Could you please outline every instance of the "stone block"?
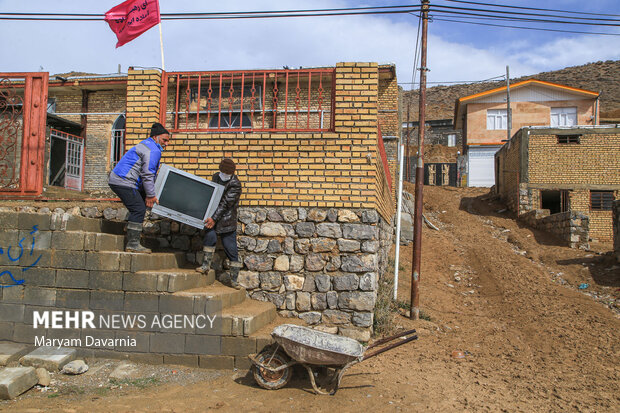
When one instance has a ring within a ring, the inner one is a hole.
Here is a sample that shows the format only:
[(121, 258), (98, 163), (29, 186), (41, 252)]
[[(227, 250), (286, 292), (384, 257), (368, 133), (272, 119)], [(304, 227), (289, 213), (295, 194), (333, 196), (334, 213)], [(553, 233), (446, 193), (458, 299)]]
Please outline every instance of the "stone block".
[[(116, 331), (115, 335), (118, 345), (113, 348), (118, 351), (125, 352), (138, 352), (142, 353), (149, 352), (150, 347), (150, 343), (149, 341), (152, 333), (141, 332), (127, 331)], [(130, 345), (123, 345), (128, 344)]]
[(32, 254), (30, 248), (25, 245), (23, 253), (19, 252), (12, 247), (11, 252), (7, 251), (7, 254), (15, 258), (21, 254), (18, 264), (22, 269), (22, 271), (29, 271), (35, 268), (47, 268), (49, 267), (60, 268), (53, 264), (53, 256), (59, 251), (47, 250), (32, 250)]
[(353, 211), (346, 209), (339, 209), (338, 212), (338, 221), (346, 223), (357, 222), (359, 221), (359, 217)]
[(304, 283), (302, 289), (305, 292), (312, 292), (316, 291), (316, 283), (314, 274), (306, 273), (304, 279)]
[(267, 253), (278, 253), (282, 252), (282, 246), (280, 242), (280, 241), (273, 239), (268, 241), (267, 249)]
[(327, 304), (326, 293), (312, 293), (311, 300), (312, 305), (312, 309), (321, 311), (327, 309)]
[(342, 274), (334, 275), (332, 278), (333, 289), (339, 291), (350, 291), (357, 290), (359, 285), (359, 279), (357, 275), (348, 273), (344, 273)]
[(348, 327), (342, 326), (344, 327), (339, 327), (339, 334), (340, 334), (346, 337), (352, 338), (360, 342), (364, 343), (370, 341), (371, 331), (365, 328), (352, 327), (346, 326)]
[(31, 305), (48, 306), (53, 307), (56, 302), (56, 289), (49, 288), (33, 287), (27, 286), (24, 290), (24, 304)]
[(297, 292), (296, 295), (296, 310), (302, 312), (311, 310), (311, 294), (307, 292)]
[(164, 364), (169, 365), (176, 365), (190, 367), (199, 367), (199, 355), (178, 354), (180, 355), (170, 354), (164, 354)]
[(376, 255), (365, 255), (361, 256), (353, 255), (346, 256), (341, 256), (341, 269), (346, 272), (371, 272), (377, 270)]
[(97, 233), (101, 231), (101, 221), (97, 219), (92, 219), (74, 215), (68, 214), (64, 214), (63, 218), (64, 224), (63, 223), (64, 230), (69, 231), (82, 231), (86, 232)]
[(377, 223), (379, 220), (379, 215), (377, 211), (375, 210), (366, 210), (362, 212), (362, 222), (367, 223)]
[[(0, 228), (7, 230), (10, 229), (18, 229), (18, 221), (19, 213), (12, 211), (3, 211), (0, 215)], [(5, 245), (4, 243), (0, 245)]]
[(224, 356), (204, 355), (199, 355), (199, 368), (222, 370), (231, 370), (235, 367), (234, 364), (235, 357), (231, 356)]
[(13, 274), (19, 274), (20, 278), (24, 280), (24, 284), (30, 286), (51, 287), (55, 286), (56, 271), (54, 269), (44, 268), (39, 268), (35, 267), (27, 268), (26, 271), (23, 271), (24, 268), (19, 268), (15, 267)]
[(343, 239), (342, 238), (337, 240), (339, 252), (356, 252), (360, 251), (360, 242), (355, 240), (351, 240)]
[(46, 330), (41, 327), (41, 328), (34, 329), (32, 325), (16, 323), (13, 329), (13, 334), (12, 341), (20, 343), (33, 344), (37, 335), (45, 335)]
[(328, 291), (326, 294), (327, 304), (329, 309), (337, 309), (338, 303), (338, 293), (334, 291)]
[(22, 304), (0, 303), (0, 322), (4, 322), (23, 323), (24, 319), (25, 306)]
[(309, 238), (313, 236), (316, 230), (315, 224), (311, 222), (300, 222), (295, 225), (295, 229), (296, 233), (299, 237), (305, 238)]
[(222, 337), (209, 335), (192, 335), (188, 334), (186, 337), (185, 346), (185, 353), (192, 354), (219, 355), (222, 353)]
[(90, 292), (87, 290), (78, 290), (58, 289), (56, 293), (56, 306), (62, 308), (88, 309), (90, 302)]
[(90, 271), (120, 271), (120, 255), (118, 252), (98, 251), (92, 251), (85, 253), (86, 261), (85, 268)]
[(314, 277), (315, 279), (316, 289), (320, 292), (326, 292), (330, 290), (331, 290), (331, 278), (329, 275), (325, 274), (319, 274)]
[(359, 277), (359, 288), (364, 291), (372, 291), (377, 290), (377, 274), (373, 272), (369, 272)]
[(78, 231), (53, 231), (51, 243), (52, 243), (53, 249), (60, 250), (83, 250), (84, 248), (85, 233)]
[(375, 253), (379, 251), (380, 246), (380, 242), (375, 240), (376, 241), (367, 241), (363, 242), (361, 248), (362, 252), (371, 253)]
[(337, 244), (336, 240), (328, 238), (313, 238), (311, 241), (312, 252), (331, 252), (335, 250)]
[(339, 296), (339, 308), (347, 310), (368, 311), (373, 311), (374, 309), (376, 298), (376, 293), (370, 292), (342, 292)]
[(28, 390), (38, 383), (38, 377), (34, 367), (14, 367), (12, 368), (6, 368), (0, 371), (0, 399), (7, 400), (15, 398)]
[(320, 271), (324, 269), (326, 262), (322, 254), (311, 253), (305, 256), (305, 269), (309, 271)]
[(342, 237), (344, 238), (358, 240), (372, 240), (377, 238), (377, 228), (376, 226), (361, 224), (342, 224)]
[(150, 352), (159, 353), (167, 353), (176, 354), (183, 353), (185, 344), (185, 334), (156, 333), (151, 336), (150, 341)]
[(120, 291), (90, 291), (90, 309), (101, 309), (111, 311), (122, 311), (124, 308), (124, 292)]
[(290, 257), (289, 266), (289, 271), (292, 272), (298, 272), (304, 269), (304, 257), (299, 255), (293, 255)]
[(260, 286), (260, 280), (258, 272), (250, 271), (239, 271), (238, 282), (241, 286), (247, 290), (255, 289)]
[(327, 324), (342, 325), (349, 324), (351, 319), (351, 314), (342, 311), (330, 309), (323, 311), (322, 317), (323, 322)]
[(282, 278), (280, 274), (276, 272), (264, 272), (259, 274), (261, 289), (268, 291), (278, 291), (282, 283)]
[(303, 277), (295, 275), (286, 275), (283, 277), (284, 285), (287, 291), (297, 291), (302, 290), (305, 279)]
[[(13, 230), (7, 229), (2, 229), (0, 232), (0, 247), (7, 249), (10, 247), (13, 247), (13, 249), (18, 248), (18, 244), (20, 239), (19, 236), (19, 232), (17, 229)], [(13, 254), (13, 256), (17, 256), (17, 254)]]
[(317, 324), (320, 323), (321, 319), (321, 312), (312, 311), (310, 312), (299, 313), (299, 318), (311, 325)]
[(256, 339), (251, 337), (222, 337), (222, 355), (247, 356), (248, 354), (252, 354), (256, 352)]
[(51, 372), (58, 371), (66, 364), (76, 358), (76, 350), (74, 349), (61, 347), (41, 346), (20, 359), (20, 363), (25, 366), (31, 366), (37, 368), (41, 367)]
[(51, 218), (49, 214), (27, 213), (18, 213), (18, 228), (22, 230), (32, 230), (36, 226), (39, 231), (49, 231), (50, 229)]
[(260, 225), (260, 235), (264, 236), (275, 237), (286, 237), (287, 233), (283, 225), (279, 223), (267, 222)]
[(58, 269), (85, 269), (85, 259), (86, 253), (82, 251), (69, 251), (57, 250), (53, 252), (51, 259), (51, 267)]
[(194, 298), (190, 296), (174, 295), (161, 295), (159, 298), (159, 312), (166, 314), (193, 314), (194, 308)]
[[(46, 250), (51, 248), (52, 231), (37, 231), (32, 234), (33, 230), (20, 230), (18, 236), (19, 240), (24, 240), (23, 243), (24, 248), (26, 248), (28, 252), (32, 249), (37, 250)], [(33, 245), (33, 240), (34, 242), (34, 248)]]
[(287, 255), (281, 255), (275, 259), (274, 266), (274, 270), (276, 271), (280, 271), (284, 272), (288, 271), (290, 267), (290, 263), (289, 258)]
[(122, 251), (124, 248), (124, 237), (119, 235), (106, 234), (102, 233), (97, 233), (95, 241), (95, 250), (100, 251)]
[(303, 238), (295, 240), (294, 245), (294, 249), (296, 253), (304, 255), (310, 253), (311, 244), (309, 239)]
[(18, 360), (29, 351), (29, 346), (23, 344), (7, 343), (0, 343), (0, 366), (5, 366)]
[(124, 300), (124, 310), (129, 311), (141, 313), (144, 312), (157, 312), (159, 307), (159, 298), (157, 294), (132, 292), (126, 292)]
[[(24, 291), (25, 287), (23, 284), (19, 285), (14, 285), (12, 280), (8, 280), (8, 281), (5, 285), (9, 285), (2, 288), (2, 303), (9, 304), (9, 303), (16, 304), (22, 304), (24, 299)], [(18, 282), (22, 282), (19, 279)]]
[(334, 223), (322, 223), (317, 225), (316, 232), (320, 237), (337, 238), (341, 238), (343, 235), (340, 224)]
[(141, 272), (143, 273), (126, 273), (123, 277), (123, 290), (137, 292), (154, 292), (160, 290), (167, 290), (167, 283), (158, 286), (159, 277), (157, 273)]
[(308, 211), (306, 219), (310, 221), (319, 222), (320, 222), (324, 221), (327, 217), (327, 211), (319, 209), (310, 209), (312, 210)]
[(88, 288), (92, 290), (122, 290), (123, 286), (123, 273), (119, 272), (101, 271), (94, 270), (89, 272), (89, 281)]
[(269, 271), (273, 270), (273, 259), (267, 256), (255, 255), (249, 255), (245, 257), (244, 262), (249, 271), (258, 271), (260, 272)]
[(89, 272), (84, 270), (69, 270), (61, 269), (56, 271), (56, 286), (59, 287), (64, 288), (85, 289), (89, 288)]

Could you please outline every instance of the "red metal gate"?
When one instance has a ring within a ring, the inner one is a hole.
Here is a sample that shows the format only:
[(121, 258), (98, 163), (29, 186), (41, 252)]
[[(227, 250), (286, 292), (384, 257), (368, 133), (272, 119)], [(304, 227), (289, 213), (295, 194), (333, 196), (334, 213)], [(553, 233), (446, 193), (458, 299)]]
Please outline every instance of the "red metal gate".
[(48, 73), (0, 73), (0, 197), (6, 198), (11, 197), (36, 196), (42, 193), (44, 174), (45, 144), (45, 135), (47, 104)]

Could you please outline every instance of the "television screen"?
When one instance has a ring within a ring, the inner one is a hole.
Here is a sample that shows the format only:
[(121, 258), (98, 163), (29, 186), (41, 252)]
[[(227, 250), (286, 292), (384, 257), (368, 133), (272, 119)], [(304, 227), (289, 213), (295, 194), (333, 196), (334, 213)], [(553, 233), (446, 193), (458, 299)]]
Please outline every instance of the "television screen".
[(205, 216), (209, 202), (214, 192), (214, 188), (198, 181), (189, 178), (175, 172), (171, 171), (168, 175), (165, 185), (158, 200), (160, 205), (193, 217), (199, 219)]
[(219, 203), (223, 192), (224, 186), (164, 164), (160, 168), (155, 184), (155, 192), (159, 202), (152, 207), (152, 212), (161, 216), (165, 216), (200, 229), (204, 228), (204, 221), (212, 215)]

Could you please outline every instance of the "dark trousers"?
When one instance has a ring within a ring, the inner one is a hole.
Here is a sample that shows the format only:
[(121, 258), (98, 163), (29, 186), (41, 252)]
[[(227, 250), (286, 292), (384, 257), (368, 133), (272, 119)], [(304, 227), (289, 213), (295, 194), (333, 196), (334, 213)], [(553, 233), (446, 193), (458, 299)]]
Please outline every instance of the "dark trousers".
[(146, 195), (144, 191), (133, 188), (126, 187), (110, 184), (110, 188), (117, 194), (125, 206), (128, 210), (130, 214), (127, 221), (138, 223), (142, 223), (146, 212), (146, 205), (145, 201)]
[(232, 262), (238, 262), (238, 252), (236, 238), (236, 231), (225, 233), (217, 234), (214, 229), (208, 229), (206, 233), (204, 238), (203, 245), (211, 247), (215, 246), (217, 241), (217, 236), (219, 235), (225, 252), (228, 258)]

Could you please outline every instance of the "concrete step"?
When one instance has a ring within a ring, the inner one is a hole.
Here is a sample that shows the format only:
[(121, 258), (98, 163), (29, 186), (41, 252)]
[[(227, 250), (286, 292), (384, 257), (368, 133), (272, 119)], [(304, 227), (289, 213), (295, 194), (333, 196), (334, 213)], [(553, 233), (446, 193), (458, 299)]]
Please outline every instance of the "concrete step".
[(123, 275), (123, 290), (145, 292), (151, 291), (156, 292), (165, 292), (174, 293), (180, 291), (201, 287), (205, 287), (211, 284), (215, 281), (215, 270), (210, 270), (208, 274), (202, 274), (197, 272), (193, 269), (183, 268), (169, 268), (169, 269), (137, 271), (136, 273)]
[[(227, 308), (222, 311), (223, 327), (222, 335), (239, 336), (249, 336), (273, 321), (277, 315), (275, 306), (271, 303), (246, 299), (243, 303)], [(230, 331), (228, 328), (230, 325)]]
[(19, 358), (26, 354), (29, 350), (29, 346), (21, 344), (12, 343), (6, 342), (0, 342), (0, 366), (7, 366), (19, 360)]
[(38, 376), (36, 375), (35, 368), (31, 367), (16, 367), (12, 368), (6, 368), (0, 371), (0, 399), (7, 400), (15, 398), (28, 390), (38, 383)]
[(221, 302), (220, 310), (228, 308), (243, 303), (246, 299), (246, 293), (244, 289), (237, 290), (226, 286), (217, 281), (212, 284), (207, 286), (185, 290), (174, 293), (174, 296), (185, 297), (203, 297), (210, 301), (216, 301)]

